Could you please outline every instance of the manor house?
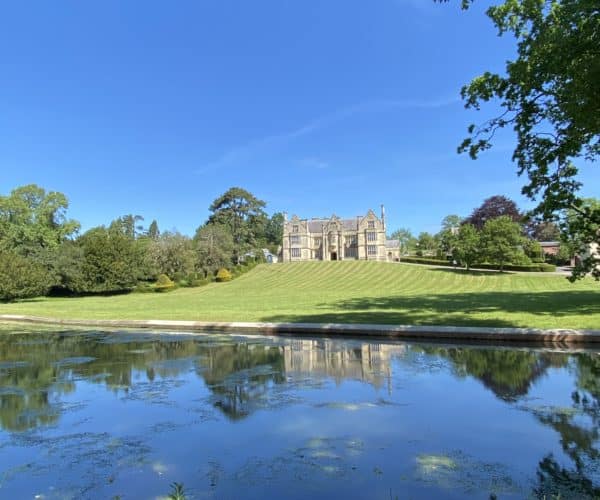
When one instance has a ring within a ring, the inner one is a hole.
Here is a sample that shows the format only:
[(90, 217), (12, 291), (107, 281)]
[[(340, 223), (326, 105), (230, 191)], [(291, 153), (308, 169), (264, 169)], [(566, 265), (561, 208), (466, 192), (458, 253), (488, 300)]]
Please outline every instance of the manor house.
[(385, 212), (382, 204), (380, 219), (370, 209), (366, 215), (348, 219), (342, 219), (333, 214), (330, 218), (299, 219), (295, 214), (289, 221), (284, 213), (283, 241), (281, 257), (283, 262), (322, 260), (328, 261), (339, 260), (363, 260), (398, 261), (400, 257), (399, 241), (395, 240), (387, 240), (386, 235)]

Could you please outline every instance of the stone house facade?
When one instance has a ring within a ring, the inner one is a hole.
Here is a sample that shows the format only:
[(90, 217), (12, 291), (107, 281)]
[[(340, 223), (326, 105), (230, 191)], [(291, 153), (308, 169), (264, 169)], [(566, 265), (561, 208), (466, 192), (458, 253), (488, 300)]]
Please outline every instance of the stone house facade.
[(397, 240), (387, 240), (386, 235), (385, 211), (382, 205), (380, 218), (370, 209), (366, 215), (348, 219), (342, 219), (333, 214), (330, 218), (299, 219), (295, 214), (289, 221), (284, 213), (283, 240), (281, 258), (282, 262), (305, 261), (361, 260), (398, 261), (400, 257), (400, 248)]

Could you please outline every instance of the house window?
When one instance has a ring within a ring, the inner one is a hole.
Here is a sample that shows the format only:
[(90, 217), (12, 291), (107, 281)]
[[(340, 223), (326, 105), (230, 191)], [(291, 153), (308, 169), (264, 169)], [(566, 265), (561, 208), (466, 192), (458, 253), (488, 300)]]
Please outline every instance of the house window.
[(292, 244), (300, 244), (300, 235), (292, 235), (290, 238), (291, 245)]
[(368, 222), (368, 228), (370, 229), (374, 229), (375, 227), (375, 221), (371, 220), (369, 221)]
[(315, 238), (314, 241), (314, 246), (319, 247), (321, 246), (321, 238)]
[(299, 248), (292, 248), (291, 251), (291, 257), (296, 258), (302, 257), (301, 256), (301, 249)]
[(292, 230), (293, 233), (298, 233), (299, 230), (299, 226), (297, 225), (293, 225)]
[(377, 255), (377, 246), (375, 245), (368, 245), (367, 247), (367, 251), (368, 255)]
[(367, 232), (367, 241), (376, 241), (377, 239), (377, 233), (375, 232)]
[(348, 246), (356, 246), (357, 244), (357, 236), (355, 235), (349, 235), (345, 237), (345, 240)]
[(357, 258), (357, 248), (355, 247), (347, 247), (345, 248), (344, 257), (347, 258)]

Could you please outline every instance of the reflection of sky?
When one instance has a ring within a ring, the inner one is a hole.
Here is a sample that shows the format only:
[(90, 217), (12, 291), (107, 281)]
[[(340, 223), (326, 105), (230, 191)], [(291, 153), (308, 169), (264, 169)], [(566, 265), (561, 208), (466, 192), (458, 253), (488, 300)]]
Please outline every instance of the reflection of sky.
[[(531, 384), (528, 394), (514, 402), (503, 401), (473, 376), (455, 377), (451, 360), (416, 350), (395, 349), (403, 344), (395, 343), (387, 362), (388, 383), (375, 384), (371, 373), (339, 379), (337, 366), (320, 368), (312, 376), (304, 371), (287, 371), (283, 383), (266, 382), (265, 391), (252, 392), (259, 400), (248, 403), (248, 416), (232, 420), (216, 406), (214, 389), (203, 379), (212, 362), (207, 354), (177, 356), (177, 352), (149, 363), (157, 373), (150, 382), (145, 369), (131, 368), (131, 387), (109, 388), (100, 377), (75, 376), (75, 390), (58, 398), (62, 411), (56, 424), (20, 433), (0, 432), (0, 470), (10, 471), (0, 478), (3, 493), (19, 497), (43, 494), (52, 497), (50, 487), (61, 489), (92, 487), (93, 496), (106, 497), (134, 492), (136, 496), (151, 497), (168, 492), (170, 482), (182, 482), (197, 496), (239, 497), (256, 498), (265, 495), (296, 498), (316, 497), (387, 498), (392, 494), (452, 498), (481, 494), (494, 476), (502, 498), (523, 498), (523, 486), (534, 480), (538, 462), (551, 451), (565, 466), (569, 463), (562, 453), (557, 432), (539, 422), (527, 407), (570, 407), (574, 383), (573, 372), (566, 368), (549, 368)], [(225, 377), (221, 385), (248, 388), (255, 382), (251, 375), (270, 371), (245, 365), (243, 370)], [(322, 353), (301, 352), (323, 360), (322, 352), (353, 352), (364, 343), (339, 341), (321, 344)], [(453, 463), (453, 467), (419, 469), (416, 457), (434, 457), (433, 463)], [(290, 346), (288, 339), (250, 339), (256, 350), (265, 345)], [(348, 358), (354, 368), (357, 360)]]

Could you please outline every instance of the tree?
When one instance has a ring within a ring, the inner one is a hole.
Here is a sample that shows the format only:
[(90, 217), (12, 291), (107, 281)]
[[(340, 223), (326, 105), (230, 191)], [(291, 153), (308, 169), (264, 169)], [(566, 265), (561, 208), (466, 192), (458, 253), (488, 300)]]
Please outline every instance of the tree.
[[(575, 160), (597, 161), (600, 150), (600, 66), (599, 59), (600, 21), (600, 8), (597, 0), (506, 0), (487, 9), (487, 15), (494, 23), (500, 35), (511, 33), (517, 41), (517, 58), (506, 63), (505, 75), (486, 72), (472, 81), (461, 90), (466, 107), (479, 110), (482, 103), (492, 100), (498, 100), (504, 111), (479, 125), (471, 125), (468, 130), (469, 135), (459, 147), (459, 152), (467, 152), (474, 160), (483, 151), (491, 147), (495, 132), (505, 127), (511, 127), (516, 132), (516, 144), (513, 154), (519, 176), (526, 173), (529, 180), (521, 192), (539, 202), (534, 212), (547, 220), (561, 211), (570, 210), (580, 221), (569, 226), (574, 227), (589, 245), (600, 244), (600, 208), (583, 209), (584, 202), (578, 194), (581, 185)], [(572, 278), (576, 279), (594, 268), (594, 260), (587, 260)], [(463, 9), (474, 0), (462, 0)]]
[(118, 218), (110, 224), (112, 227), (116, 227), (127, 237), (131, 239), (135, 239), (142, 234), (144, 229), (140, 222), (143, 222), (144, 218), (140, 215), (127, 214)]
[(204, 270), (205, 275), (216, 272), (220, 268), (232, 266), (231, 265), (234, 254), (234, 244), (232, 236), (228, 228), (217, 224), (206, 224), (198, 229), (194, 238), (194, 242), (197, 253), (197, 262), (200, 269)]
[(593, 198), (587, 198), (581, 200), (578, 210), (570, 209), (566, 210), (562, 222), (562, 227), (566, 243), (578, 257), (576, 264), (570, 277), (570, 281), (574, 281), (581, 278), (590, 272), (595, 279), (600, 279), (600, 247), (597, 236), (600, 232), (600, 220), (596, 220), (593, 214), (596, 213), (600, 214), (600, 200)]
[(441, 226), (441, 231), (448, 231), (452, 232), (454, 230), (458, 230), (458, 228), (462, 222), (462, 218), (458, 215), (453, 214), (446, 216), (442, 221)]
[(495, 195), (485, 200), (480, 207), (476, 208), (469, 217), (464, 220), (464, 223), (466, 223), (474, 225), (476, 229), (481, 230), (487, 221), (502, 216), (508, 216), (513, 222), (520, 222), (523, 217), (520, 213), (516, 204), (513, 200), (501, 195)]
[(481, 254), (481, 238), (479, 233), (472, 224), (464, 224), (460, 226), (454, 242), (453, 253), (453, 257), (466, 267), (467, 271), (478, 260)]
[(532, 219), (525, 225), (525, 232), (529, 237), (538, 241), (559, 241), (561, 237), (560, 228), (555, 222)]
[(441, 225), (442, 227), (439, 233), (437, 234), (437, 238), (440, 243), (441, 251), (447, 255), (453, 253), (453, 249), (456, 241), (458, 230), (462, 221), (461, 217), (457, 215), (447, 215), (442, 221)]
[(523, 254), (522, 246), (523, 240), (520, 226), (516, 223), (508, 216), (502, 216), (486, 221), (481, 234), (482, 251), (484, 258), (491, 263), (499, 266), (500, 271), (503, 271), (504, 266), (513, 262)]
[(122, 226), (118, 223), (113, 225), (108, 229), (102, 226), (91, 229), (81, 236), (79, 242), (83, 250), (83, 262), (82, 269), (85, 285), (84, 291), (93, 293), (104, 292), (118, 292), (132, 289), (138, 282), (141, 263), (139, 254), (134, 241), (122, 232)]
[(155, 240), (160, 236), (160, 233), (157, 221), (153, 220), (150, 225), (147, 232), (147, 235), (150, 239)]
[(434, 255), (439, 246), (438, 242), (434, 236), (427, 232), (420, 232), (417, 243), (418, 248), (418, 252), (420, 252), (424, 255)]
[(234, 246), (234, 259), (236, 264), (243, 253), (255, 248), (257, 241), (263, 237), (266, 219), (266, 215), (263, 209), (266, 205), (264, 201), (258, 199), (248, 191), (238, 187), (232, 187), (213, 202), (209, 208), (212, 213), (209, 218), (208, 223), (227, 227), (232, 235)]
[(195, 269), (195, 254), (192, 241), (189, 237), (176, 233), (165, 232), (156, 239), (151, 240), (147, 248), (145, 257), (148, 265), (154, 276), (165, 274), (171, 279), (175, 279), (177, 275), (187, 276), (193, 273)]
[(274, 251), (282, 244), (283, 232), (284, 217), (282, 213), (278, 212), (274, 214), (267, 220), (264, 231), (265, 239), (267, 244), (272, 247)]
[(31, 256), (37, 253), (42, 249), (55, 249), (65, 240), (73, 236), (79, 229), (79, 222), (66, 218), (66, 211), (68, 207), (68, 201), (64, 194), (57, 192), (47, 192), (36, 184), (31, 184), (14, 189), (8, 196), (0, 196), (0, 248), (7, 250), (13, 250), (25, 256)]
[(23, 257), (15, 252), (5, 251), (0, 251), (0, 300), (7, 301), (38, 296), (45, 294), (48, 290), (50, 286), (50, 281), (47, 270), (40, 264), (29, 258)]
[(401, 228), (391, 233), (391, 239), (395, 239), (399, 241), (400, 247), (400, 255), (405, 255), (415, 248), (417, 240), (412, 234), (410, 230), (406, 228)]

